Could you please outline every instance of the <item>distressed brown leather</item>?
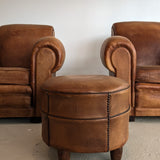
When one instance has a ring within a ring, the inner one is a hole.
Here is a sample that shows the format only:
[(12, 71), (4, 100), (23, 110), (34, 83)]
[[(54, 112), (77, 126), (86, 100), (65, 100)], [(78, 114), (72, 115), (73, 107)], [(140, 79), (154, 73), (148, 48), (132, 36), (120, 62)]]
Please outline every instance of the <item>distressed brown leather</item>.
[(36, 109), (35, 111), (37, 115), (40, 115), (40, 109), (42, 97), (42, 91), (40, 90), (40, 86), (50, 77), (53, 75), (54, 77), (56, 72), (57, 71), (62, 67), (65, 57), (65, 50), (62, 43), (57, 39), (54, 37), (49, 36), (41, 39), (36, 43), (33, 49), (32, 59), (31, 64), (31, 84), (33, 91), (33, 103), (36, 107)]
[(160, 109), (160, 105), (159, 107), (160, 101), (160, 84), (144, 83), (136, 83), (136, 109), (140, 109), (142, 108), (146, 109), (149, 108), (156, 109)]
[(25, 107), (23, 106), (28, 107), (32, 106), (31, 105), (31, 96), (23, 94), (13, 94), (13, 92), (10, 96), (10, 94), (4, 94), (0, 95), (0, 108), (5, 106), (6, 107), (11, 106), (15, 108), (20, 107)]
[(21, 107), (30, 107), (31, 105), (31, 100), (32, 90), (30, 86), (24, 85), (0, 85), (0, 109), (4, 107), (6, 107), (10, 106), (14, 108)]
[(113, 24), (112, 28), (113, 30), (113, 35), (119, 35), (127, 38), (131, 41), (134, 46), (136, 50), (137, 60), (136, 62), (138, 66), (149, 65), (160, 65), (160, 45), (159, 47), (160, 41), (160, 23), (156, 22), (120, 22), (122, 23), (117, 23)]
[(155, 84), (149, 83), (136, 83), (136, 116), (160, 116), (160, 105), (159, 107), (160, 101), (160, 84), (153, 83)]
[(118, 78), (107, 76), (97, 75), (99, 76), (89, 75), (82, 76), (62, 76), (49, 78), (42, 86), (43, 95), (42, 112), (42, 136), (45, 143), (58, 149), (60, 149), (75, 152), (105, 152), (114, 150), (123, 146), (126, 142), (128, 138), (128, 124), (130, 107), (129, 106), (129, 85), (124, 81)]
[(25, 85), (29, 85), (30, 83), (30, 70), (26, 68), (14, 67), (0, 67), (0, 84), (14, 84)]
[(156, 22), (121, 22), (113, 24), (112, 29), (112, 36), (106, 40), (102, 46), (101, 54), (102, 62), (110, 71), (114, 73), (114, 76), (118, 77), (130, 82), (132, 91), (131, 92), (132, 111), (131, 115), (142, 116), (160, 116), (160, 109), (159, 94), (158, 90), (160, 86), (159, 87), (160, 59), (160, 23)]
[[(42, 86), (43, 90), (47, 89), (46, 90), (48, 91), (62, 93), (100, 93), (98, 92), (103, 93), (113, 92), (119, 90), (121, 90), (128, 87), (128, 83), (124, 83), (124, 80), (122, 80), (108, 76), (99, 75), (101, 76), (91, 75), (93, 76), (87, 75), (80, 76), (76, 75), (78, 76), (59, 76), (55, 78), (49, 78)], [(72, 85), (72, 88), (68, 86)], [(111, 83), (106, 83), (108, 81)]]
[(101, 48), (101, 59), (104, 66), (109, 69), (110, 73), (110, 75), (113, 75), (124, 80), (129, 83), (131, 87), (130, 90), (129, 96), (131, 107), (131, 115), (134, 115), (134, 105), (135, 99), (134, 101), (135, 93), (135, 82), (136, 64), (136, 53), (135, 49), (133, 45), (127, 38), (120, 36), (114, 36), (105, 40)]
[(16, 25), (5, 25), (0, 27), (0, 66), (5, 67), (17, 67), (30, 68), (31, 64), (31, 62), (32, 50), (34, 45), (40, 38), (48, 36), (52, 36), (54, 34), (53, 27), (49, 26), (41, 25), (30, 25), (18, 24)]
[(51, 77), (51, 73), (55, 73), (62, 66), (64, 59), (64, 48), (61, 42), (54, 37), (54, 31), (52, 26), (44, 25), (38, 25), (16, 24), (8, 25), (0, 26), (0, 87), (0, 117), (40, 117), (40, 100), (41, 100), (39, 88), (40, 84), (49, 77)]
[(148, 65), (146, 66), (137, 66), (136, 78), (136, 82), (145, 83), (160, 83), (160, 65)]
[(19, 94), (32, 95), (32, 90), (30, 86), (28, 85), (11, 85), (13, 84), (6, 85), (0, 84), (0, 94), (11, 94), (9, 95), (14, 94)]
[(14, 108), (25, 107), (30, 107), (31, 105), (32, 99), (31, 99), (32, 94), (32, 90), (30, 86), (26, 85), (13, 85), (11, 84), (7, 85), (1, 84), (0, 87), (0, 110), (4, 108), (9, 107), (9, 106)]

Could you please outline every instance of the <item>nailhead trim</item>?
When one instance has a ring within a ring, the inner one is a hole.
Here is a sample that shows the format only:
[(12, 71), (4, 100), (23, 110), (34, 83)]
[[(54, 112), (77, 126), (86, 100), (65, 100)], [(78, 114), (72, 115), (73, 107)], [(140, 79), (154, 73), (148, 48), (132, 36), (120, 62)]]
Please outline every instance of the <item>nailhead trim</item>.
[(110, 138), (110, 132), (109, 134), (110, 130), (110, 103), (111, 95), (112, 94), (108, 93), (107, 100), (107, 118), (108, 122), (107, 133), (107, 151), (109, 151), (110, 145), (109, 140), (110, 140), (109, 136)]
[[(48, 116), (47, 114), (48, 122), (48, 144), (50, 147), (50, 121), (48, 117)], [(50, 96), (48, 94), (48, 114), (49, 112), (49, 107), (50, 109), (49, 104), (49, 100)]]

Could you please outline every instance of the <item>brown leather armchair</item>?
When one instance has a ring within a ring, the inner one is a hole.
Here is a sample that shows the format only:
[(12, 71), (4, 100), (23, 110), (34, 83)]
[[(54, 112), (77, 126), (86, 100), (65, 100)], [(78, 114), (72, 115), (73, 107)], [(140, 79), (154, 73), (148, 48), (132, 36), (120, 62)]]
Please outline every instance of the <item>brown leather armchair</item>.
[(123, 79), (127, 81), (131, 86), (130, 96), (131, 108), (132, 106), (131, 116), (160, 116), (160, 23), (152, 22), (122, 22), (113, 24), (112, 29), (112, 37), (109, 38), (103, 43), (101, 51), (101, 57), (103, 64), (110, 70), (110, 74)]
[(65, 55), (64, 47), (60, 41), (54, 37), (54, 31), (52, 26), (42, 25), (25, 25), (21, 24), (19, 25), (10, 25), (0, 26), (0, 117), (40, 117), (40, 111), (42, 92), (41, 94), (40, 88), (41, 84), (54, 73), (59, 70), (63, 63)]

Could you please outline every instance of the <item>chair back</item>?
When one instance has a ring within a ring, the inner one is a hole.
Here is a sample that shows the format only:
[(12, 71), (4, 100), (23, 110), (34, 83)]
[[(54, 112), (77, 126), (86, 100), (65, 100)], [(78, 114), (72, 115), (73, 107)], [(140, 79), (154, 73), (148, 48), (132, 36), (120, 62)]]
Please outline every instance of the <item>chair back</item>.
[(137, 64), (138, 66), (147, 65), (160, 65), (160, 23), (156, 22), (119, 22), (121, 23), (117, 23), (113, 24), (112, 29), (112, 35), (118, 35), (126, 37), (132, 42), (135, 47), (137, 55)]
[(9, 25), (1, 26), (0, 29), (0, 67), (19, 67), (30, 68), (31, 64), (31, 61), (32, 51), (34, 44), (41, 38), (46, 36), (50, 36), (54, 35), (53, 27), (52, 26), (44, 25), (35, 25), (19, 24), (15, 24), (13, 25)]

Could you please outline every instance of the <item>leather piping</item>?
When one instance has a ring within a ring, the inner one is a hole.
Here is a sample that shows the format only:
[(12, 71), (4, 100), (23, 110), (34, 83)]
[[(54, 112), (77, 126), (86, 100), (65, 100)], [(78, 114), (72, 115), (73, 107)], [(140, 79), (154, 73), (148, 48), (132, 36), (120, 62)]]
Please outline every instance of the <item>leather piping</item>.
[[(61, 116), (55, 116), (54, 114), (54, 116), (50, 114), (43, 111), (40, 112), (42, 112), (48, 115), (48, 116), (62, 119), (75, 120), (93, 120), (106, 119), (108, 120), (108, 117), (97, 118), (83, 118), (85, 119), (79, 118), (69, 118)], [(130, 110), (130, 105), (127, 110), (118, 114), (114, 115), (115, 116), (111, 116), (109, 117), (110, 119), (113, 118), (120, 116), (126, 113)]]
[[(50, 147), (50, 122), (48, 117), (47, 115), (48, 121), (48, 144)], [(49, 95), (47, 95), (48, 101), (48, 113), (49, 111)]]
[(117, 114), (113, 116), (110, 116), (110, 118), (114, 118), (126, 113), (130, 111), (131, 107), (129, 106), (127, 110), (121, 113)]
[(107, 99), (107, 118), (108, 122), (107, 131), (107, 151), (108, 153), (110, 146), (110, 142), (109, 144), (110, 138), (109, 139), (110, 135), (110, 100), (111, 96), (109, 92), (108, 94)]
[(135, 83), (142, 83), (155, 84), (160, 84), (160, 82), (151, 82), (139, 81), (136, 80)]
[(116, 93), (130, 88), (130, 84), (128, 87), (118, 90), (109, 92), (90, 92), (76, 93), (67, 92), (63, 91), (65, 92), (57, 91), (49, 91), (46, 89), (40, 88), (48, 94), (51, 93), (55, 93), (68, 94), (105, 94)]

